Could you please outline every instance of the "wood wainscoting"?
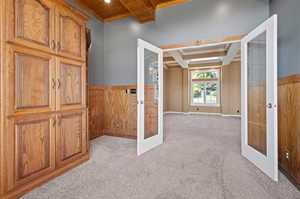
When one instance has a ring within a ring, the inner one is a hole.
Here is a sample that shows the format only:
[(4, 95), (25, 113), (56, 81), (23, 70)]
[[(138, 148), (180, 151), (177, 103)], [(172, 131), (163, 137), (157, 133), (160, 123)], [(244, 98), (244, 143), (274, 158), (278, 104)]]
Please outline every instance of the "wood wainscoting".
[(136, 138), (137, 134), (137, 103), (136, 94), (126, 93), (126, 90), (132, 89), (136, 89), (136, 86), (129, 85), (131, 86), (106, 86), (104, 93), (104, 128), (103, 130), (105, 135), (115, 136), (119, 137)]
[[(137, 97), (136, 93), (130, 91), (131, 89), (135, 90), (138, 88), (134, 85), (127, 85), (123, 86), (89, 86), (89, 114), (89, 122), (90, 140), (100, 136), (105, 135), (135, 139), (137, 138)], [(154, 87), (147, 85), (145, 88), (145, 114), (147, 119), (145, 122), (145, 137), (150, 137), (156, 134), (158, 126), (156, 114), (158, 114), (157, 110), (158, 106), (156, 100), (154, 100)]]
[(278, 83), (278, 89), (279, 93), (278, 98), (278, 133), (279, 167), (284, 174), (300, 189), (300, 124), (299, 120), (300, 116), (300, 74), (297, 74), (280, 79)]
[(95, 138), (103, 135), (104, 123), (104, 93), (105, 87), (103, 86), (89, 86), (88, 89), (88, 97), (89, 117), (89, 139), (93, 139)]

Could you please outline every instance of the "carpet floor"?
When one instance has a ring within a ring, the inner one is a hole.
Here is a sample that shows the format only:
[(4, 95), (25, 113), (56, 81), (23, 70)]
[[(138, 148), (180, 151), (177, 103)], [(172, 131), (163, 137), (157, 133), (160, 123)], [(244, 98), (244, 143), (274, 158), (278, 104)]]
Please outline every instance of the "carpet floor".
[(138, 157), (136, 155), (136, 140), (103, 136), (91, 142), (91, 157), (89, 161), (78, 167), (53, 180), (21, 198), (24, 199), (300, 199), (300, 193), (281, 173), (279, 182), (275, 183), (252, 164), (240, 155), (240, 119), (227, 117), (215, 116), (172, 114), (166, 114), (165, 119), (165, 143), (158, 147)]

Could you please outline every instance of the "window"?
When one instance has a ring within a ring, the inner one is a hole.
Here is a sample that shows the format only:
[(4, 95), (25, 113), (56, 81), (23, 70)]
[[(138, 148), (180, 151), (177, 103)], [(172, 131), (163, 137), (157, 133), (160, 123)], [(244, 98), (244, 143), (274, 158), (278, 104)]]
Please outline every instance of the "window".
[(215, 69), (213, 70), (195, 70), (190, 72), (191, 86), (190, 84), (191, 92), (191, 105), (196, 106), (219, 106), (219, 89), (219, 69)]

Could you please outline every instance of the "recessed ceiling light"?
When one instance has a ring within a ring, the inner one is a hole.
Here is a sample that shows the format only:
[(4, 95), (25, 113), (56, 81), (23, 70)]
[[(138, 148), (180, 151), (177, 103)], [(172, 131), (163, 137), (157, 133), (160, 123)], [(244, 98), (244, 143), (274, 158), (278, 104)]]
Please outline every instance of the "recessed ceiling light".
[(106, 4), (107, 3), (111, 3), (111, 0), (104, 0)]

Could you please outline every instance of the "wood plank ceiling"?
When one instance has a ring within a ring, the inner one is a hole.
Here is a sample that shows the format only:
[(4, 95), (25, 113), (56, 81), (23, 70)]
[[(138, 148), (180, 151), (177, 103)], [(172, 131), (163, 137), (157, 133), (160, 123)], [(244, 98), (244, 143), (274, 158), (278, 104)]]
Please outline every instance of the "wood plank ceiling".
[(140, 23), (143, 23), (155, 20), (155, 11), (160, 8), (181, 3), (189, 2), (193, 0), (111, 0), (111, 3), (105, 3), (104, 0), (73, 0), (79, 6), (94, 16), (99, 20), (103, 22), (108, 22), (131, 16), (135, 17)]

